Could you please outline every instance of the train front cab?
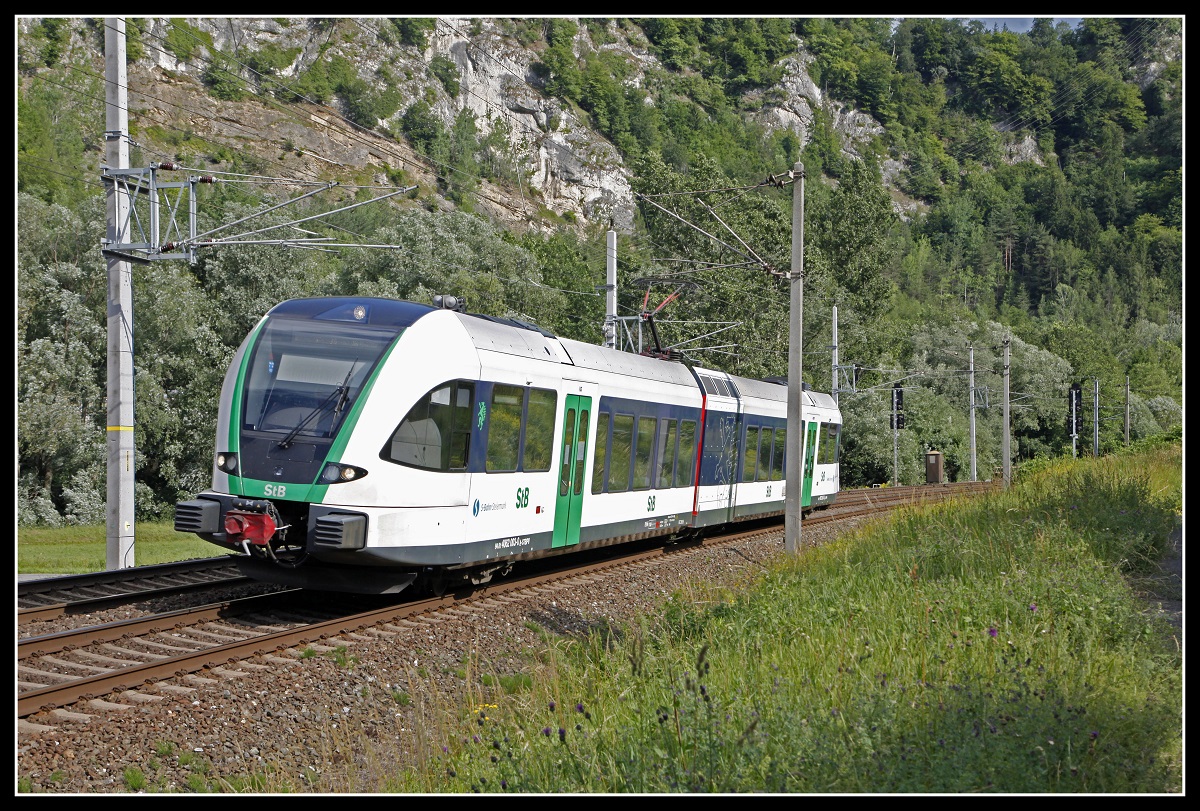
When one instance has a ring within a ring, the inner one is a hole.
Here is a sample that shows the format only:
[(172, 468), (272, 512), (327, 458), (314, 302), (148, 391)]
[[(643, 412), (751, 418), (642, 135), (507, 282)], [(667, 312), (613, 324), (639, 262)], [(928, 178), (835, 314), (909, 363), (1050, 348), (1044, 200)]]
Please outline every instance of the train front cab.
[(840, 436), (842, 421), (838, 405), (832, 396), (823, 392), (805, 391), (805, 415), (806, 425), (805, 488), (801, 507), (806, 510), (827, 507), (835, 502), (840, 488)]

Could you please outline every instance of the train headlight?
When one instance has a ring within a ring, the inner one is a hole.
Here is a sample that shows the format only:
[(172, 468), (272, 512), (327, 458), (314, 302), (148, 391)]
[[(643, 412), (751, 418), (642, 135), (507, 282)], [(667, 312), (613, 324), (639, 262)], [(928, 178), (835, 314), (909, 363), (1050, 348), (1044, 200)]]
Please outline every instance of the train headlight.
[(232, 475), (238, 475), (238, 458), (236, 453), (228, 452), (218, 452), (216, 456), (216, 467), (223, 472)]
[(367, 475), (367, 471), (358, 467), (336, 463), (328, 463), (323, 469), (319, 479), (319, 484), (329, 484), (349, 482), (359, 479)]

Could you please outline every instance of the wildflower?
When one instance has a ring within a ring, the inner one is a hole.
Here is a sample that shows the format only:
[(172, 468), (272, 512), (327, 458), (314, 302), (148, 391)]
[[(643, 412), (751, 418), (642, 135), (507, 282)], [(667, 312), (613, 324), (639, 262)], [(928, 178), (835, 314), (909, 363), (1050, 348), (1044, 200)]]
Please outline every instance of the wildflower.
[(558, 735), (560, 740), (565, 742), (566, 732), (565, 728), (560, 727), (558, 730)]
[(1099, 733), (1098, 731), (1094, 730), (1090, 732), (1090, 737), (1093, 741), (1094, 740), (1098, 739)]
[(549, 709), (550, 711), (554, 711), (556, 707), (556, 703), (552, 699), (549, 703)]
[(577, 703), (575, 706), (575, 710), (580, 713), (584, 712), (584, 708), (582, 703)]
[(481, 741), (480, 737), (477, 735), (473, 735), (471, 740), (475, 743), (480, 743)]
[(1032, 612), (1036, 612), (1037, 608), (1036, 603), (1031, 603), (1029, 606), (1029, 610)]
[(993, 626), (988, 627), (988, 633), (990, 637), (994, 638), (998, 636), (998, 630)]
[(502, 779), (500, 784), (502, 789), (507, 789), (507, 781), (504, 779)]
[(548, 727), (544, 727), (542, 731), (542, 734), (547, 737), (549, 737), (551, 733), (551, 729)]

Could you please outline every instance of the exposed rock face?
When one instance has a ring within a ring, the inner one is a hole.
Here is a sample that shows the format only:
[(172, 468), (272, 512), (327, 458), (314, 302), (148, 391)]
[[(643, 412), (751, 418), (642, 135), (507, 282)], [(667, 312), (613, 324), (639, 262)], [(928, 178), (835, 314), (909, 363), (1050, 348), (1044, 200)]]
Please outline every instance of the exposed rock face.
[[(383, 171), (400, 169), (423, 190), (427, 204), (446, 208), (452, 203), (431, 192), (444, 170), (415, 151), (398, 133), (403, 113), (422, 98), (448, 130), (464, 110), (472, 112), (481, 138), (499, 127), (506, 133), (510, 158), (519, 173), (516, 194), (483, 183), (478, 205), (508, 227), (530, 227), (546, 209), (582, 227), (600, 223), (626, 233), (632, 229), (635, 207), (628, 171), (615, 147), (581, 120), (569, 105), (544, 93), (537, 69), (540, 40), (528, 48), (509, 35), (503, 19), (438, 17), (423, 49), (401, 44), (395, 28), (386, 18), (187, 18), (193, 33), (174, 27), (166, 17), (142, 20), (142, 58), (130, 67), (131, 124), (142, 111), (154, 113), (155, 123), (179, 122), (208, 140), (262, 153), (278, 175), (290, 171), (306, 177), (322, 171), (379, 167), (379, 182), (389, 182)], [(884, 129), (867, 114), (825, 97), (808, 72), (813, 59), (798, 40), (796, 54), (786, 60), (781, 84), (746, 96), (755, 119), (769, 130), (790, 130), (804, 146), (811, 140), (815, 109), (827, 113), (848, 157), (860, 158), (865, 145)], [(287, 89), (314, 61), (343, 56), (375, 93), (393, 92), (400, 100), (396, 110), (373, 129), (353, 126), (337, 98), (323, 103), (297, 104), (266, 98)], [(591, 42), (587, 27), (580, 25), (574, 50), (618, 50), (634, 64), (627, 82), (642, 87), (648, 71), (661, 67), (644, 42), (633, 41), (613, 21), (605, 44)], [(238, 56), (231, 68), (258, 85), (259, 97), (240, 102), (218, 101), (200, 85), (212, 63), (213, 50)], [(290, 64), (264, 74), (251, 70), (252, 55), (263, 52), (293, 54)], [(102, 64), (96, 41), (80, 25), (73, 39), (81, 60)], [(430, 68), (437, 58), (451, 60), (457, 71), (458, 91), (451, 94)], [(1035, 143), (1029, 138), (1007, 149), (1009, 161), (1042, 161)], [(904, 170), (904, 156), (896, 156), (884, 173), (890, 188)], [(913, 201), (898, 199), (895, 210), (903, 216), (912, 215)], [(37, 18), (19, 19), (18, 31), (28, 30)], [(181, 59), (180, 40), (191, 47), (193, 53)]]

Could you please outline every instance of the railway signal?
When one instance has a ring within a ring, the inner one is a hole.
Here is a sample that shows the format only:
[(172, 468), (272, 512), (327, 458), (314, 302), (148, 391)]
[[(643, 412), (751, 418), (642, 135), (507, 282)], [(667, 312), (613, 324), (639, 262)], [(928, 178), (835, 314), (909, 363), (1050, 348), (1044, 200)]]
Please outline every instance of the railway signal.
[(895, 383), (893, 390), (893, 395), (891, 427), (894, 429), (903, 429), (905, 426), (905, 417), (903, 411), (903, 389), (901, 383)]
[(1069, 400), (1069, 420), (1068, 422), (1072, 436), (1077, 436), (1081, 433), (1083, 425), (1082, 418), (1082, 400), (1081, 385), (1078, 383), (1073, 383), (1070, 389)]

